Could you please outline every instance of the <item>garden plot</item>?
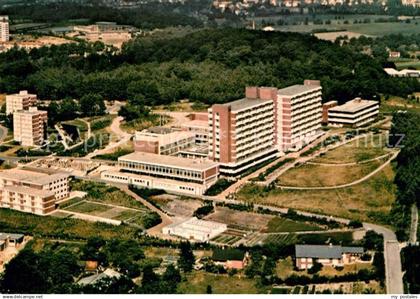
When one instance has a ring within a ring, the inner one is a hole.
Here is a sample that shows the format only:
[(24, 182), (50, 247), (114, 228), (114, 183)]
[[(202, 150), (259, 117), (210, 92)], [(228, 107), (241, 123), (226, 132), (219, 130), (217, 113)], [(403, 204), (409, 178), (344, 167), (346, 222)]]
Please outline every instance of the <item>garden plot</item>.
[(136, 209), (119, 206), (99, 203), (91, 201), (83, 200), (84, 201), (79, 201), (72, 205), (70, 205), (62, 209), (66, 212), (70, 212), (84, 214), (97, 217), (128, 222), (133, 219), (139, 218), (144, 214), (148, 212), (146, 209)]
[(225, 207), (217, 207), (215, 212), (205, 217), (205, 220), (213, 221), (227, 224), (229, 228), (247, 231), (260, 231), (265, 229), (270, 221), (270, 220), (274, 218), (275, 216), (259, 214), (250, 212), (246, 212), (233, 210)]
[(230, 229), (212, 239), (211, 241), (217, 243), (227, 245), (233, 245), (239, 241), (243, 239), (244, 235), (246, 235), (246, 232), (238, 230), (234, 230)]

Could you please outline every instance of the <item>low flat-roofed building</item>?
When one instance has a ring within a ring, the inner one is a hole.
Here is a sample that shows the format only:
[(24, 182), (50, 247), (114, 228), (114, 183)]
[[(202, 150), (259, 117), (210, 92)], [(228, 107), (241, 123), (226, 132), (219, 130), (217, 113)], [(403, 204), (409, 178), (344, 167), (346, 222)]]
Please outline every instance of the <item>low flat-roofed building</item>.
[(208, 145), (210, 130), (208, 120), (202, 120), (197, 119), (189, 121), (188, 121), (184, 123), (181, 125), (181, 129), (185, 131), (194, 132), (195, 134), (195, 144), (198, 145), (200, 144), (204, 145)]
[(23, 234), (9, 233), (0, 232), (0, 251), (1, 251), (10, 246), (16, 247), (20, 247), (18, 246), (23, 243), (24, 239), (24, 235)]
[(420, 70), (416, 70), (406, 69), (400, 70), (400, 71), (393, 68), (384, 68), (384, 70), (389, 76), (394, 77), (412, 77), (416, 78), (420, 77)]
[(4, 208), (8, 208), (40, 215), (47, 214), (55, 210), (56, 201), (69, 197), (69, 189), (68, 185), (69, 177), (68, 173), (56, 173), (50, 174), (39, 172), (20, 169), (13, 169), (0, 172), (0, 207)]
[(165, 227), (161, 230), (165, 234), (178, 236), (189, 240), (193, 240), (203, 242), (207, 242), (213, 238), (227, 230), (227, 226), (226, 224), (210, 221), (200, 220), (194, 217), (189, 219), (188, 219), (181, 222), (172, 224)]
[(345, 104), (328, 109), (328, 119), (329, 125), (334, 126), (339, 126), (358, 127), (366, 125), (373, 122), (377, 117), (379, 113), (379, 102), (375, 101), (368, 100), (364, 100), (360, 98), (356, 98), (353, 100), (349, 101)]
[(313, 264), (316, 262), (320, 263), (324, 265), (335, 266), (341, 266), (352, 263), (357, 262), (364, 253), (364, 247), (347, 247), (339, 245), (295, 245), (295, 249), (296, 265), (297, 268), (303, 270), (312, 268)]
[(184, 131), (174, 131), (169, 128), (159, 127), (155, 127), (140, 132), (136, 132), (134, 140), (134, 145), (135, 151), (140, 152), (150, 153), (162, 155), (173, 155), (182, 150), (192, 146), (195, 144), (195, 138), (196, 134), (194, 132)]
[(163, 189), (167, 191), (201, 195), (212, 185), (216, 182), (219, 174), (218, 163), (204, 159), (190, 159), (181, 157), (160, 155), (140, 152), (136, 152), (118, 158), (118, 165), (122, 171), (120, 172), (103, 172), (101, 175), (103, 179), (117, 182), (130, 184), (143, 187), (152, 188)]

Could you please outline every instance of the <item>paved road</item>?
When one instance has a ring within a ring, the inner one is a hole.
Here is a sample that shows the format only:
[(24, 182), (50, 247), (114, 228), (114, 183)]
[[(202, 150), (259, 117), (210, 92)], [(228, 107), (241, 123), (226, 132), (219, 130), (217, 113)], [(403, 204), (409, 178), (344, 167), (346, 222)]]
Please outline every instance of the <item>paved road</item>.
[(403, 276), (401, 266), (400, 248), (400, 244), (396, 241), (385, 241), (384, 252), (385, 261), (386, 279), (386, 289), (388, 294), (404, 294), (403, 281)]
[(118, 117), (114, 118), (112, 123), (110, 127), (111, 133), (112, 131), (111, 137), (110, 135), (111, 140), (117, 140), (113, 142), (111, 142), (104, 148), (100, 150), (95, 150), (94, 152), (87, 155), (86, 158), (89, 159), (93, 157), (98, 155), (110, 153), (114, 151), (116, 149), (127, 144), (130, 140), (132, 136), (132, 135), (122, 130), (120, 126), (123, 119), (122, 117)]
[(410, 236), (409, 243), (414, 245), (415, 244), (417, 243), (417, 239), (418, 221), (418, 208), (416, 204), (413, 204), (411, 211), (411, 219)]

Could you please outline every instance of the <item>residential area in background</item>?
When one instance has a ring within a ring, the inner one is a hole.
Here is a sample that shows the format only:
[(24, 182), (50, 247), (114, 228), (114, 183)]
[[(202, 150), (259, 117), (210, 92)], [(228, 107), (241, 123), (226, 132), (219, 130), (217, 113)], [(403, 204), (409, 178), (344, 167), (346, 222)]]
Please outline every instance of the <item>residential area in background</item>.
[[(420, 32), (415, 14), (420, 4), (413, 2), (373, 2), (259, 1), (191, 3), (187, 1), (152, 2), (104, 0), (86, 7), (79, 3), (47, 1), (36, 3), (9, 0), (0, 7), (0, 293), (45, 294), (419, 294), (419, 230), (418, 191), (420, 131)], [(370, 18), (361, 24), (407, 26), (418, 31), (393, 35), (360, 33), (337, 29), (307, 32), (307, 26), (356, 25)], [(408, 16), (404, 20), (391, 14), (377, 22), (385, 8)], [(94, 17), (94, 10), (100, 8), (103, 15)], [(48, 13), (61, 8), (54, 18)], [(42, 16), (32, 8), (48, 14)], [(141, 10), (138, 20), (133, 16)]]

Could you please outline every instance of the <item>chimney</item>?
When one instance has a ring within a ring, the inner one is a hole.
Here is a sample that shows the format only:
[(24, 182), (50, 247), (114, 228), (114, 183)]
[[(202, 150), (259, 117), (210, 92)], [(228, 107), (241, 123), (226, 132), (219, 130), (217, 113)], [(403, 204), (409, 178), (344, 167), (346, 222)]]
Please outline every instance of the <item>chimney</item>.
[(258, 97), (258, 87), (246, 87), (245, 96), (246, 98), (253, 99), (257, 99)]
[(19, 95), (28, 95), (28, 91), (27, 90), (23, 90), (19, 92)]
[(304, 85), (317, 86), (321, 86), (320, 80), (304, 80)]
[(277, 88), (273, 87), (260, 87), (258, 90), (259, 98), (265, 100), (271, 99), (271, 100), (275, 101), (277, 98)]

